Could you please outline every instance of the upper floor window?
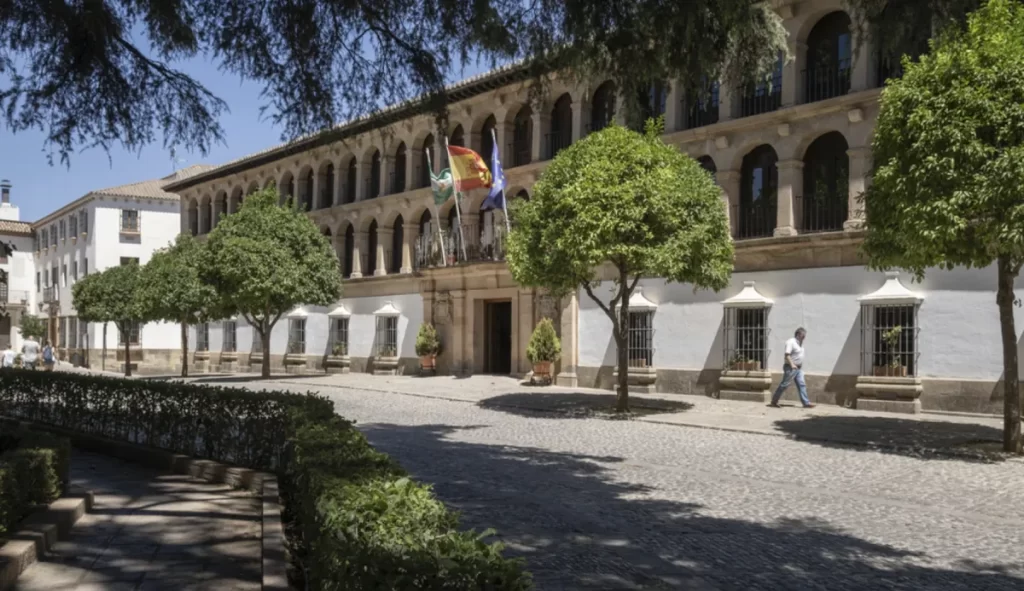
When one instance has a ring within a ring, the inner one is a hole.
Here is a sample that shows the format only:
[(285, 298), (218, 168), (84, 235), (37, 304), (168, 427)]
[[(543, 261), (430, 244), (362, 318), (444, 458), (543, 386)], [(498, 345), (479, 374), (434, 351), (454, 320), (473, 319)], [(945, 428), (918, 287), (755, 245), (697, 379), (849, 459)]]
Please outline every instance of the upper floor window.
[(739, 116), (744, 117), (774, 111), (781, 107), (781, 94), (784, 59), (781, 54), (772, 72), (765, 78), (753, 84), (749, 84), (740, 88)]
[(374, 198), (381, 195), (381, 168), (382, 166), (381, 155), (379, 151), (375, 151), (371, 157), (370, 176), (368, 180), (368, 198)]
[(550, 126), (551, 133), (547, 137), (545, 158), (553, 158), (563, 149), (567, 148), (572, 142), (572, 102), (570, 94), (566, 93), (556, 100), (551, 113)]
[(124, 332), (119, 329), (118, 332), (118, 341), (119, 345), (129, 344), (135, 346), (139, 345), (140, 339), (141, 326), (139, 322), (135, 321), (129, 321)]
[(532, 158), (532, 132), (533, 128), (532, 117), (532, 109), (527, 105), (523, 105), (515, 116), (513, 124), (513, 144), (512, 148), (513, 156), (513, 166), (518, 166), (529, 164)]
[(79, 214), (79, 220), (80, 232), (88, 232), (88, 211), (81, 211)]
[(68, 220), (69, 226), (69, 231), (70, 237), (74, 238), (78, 236), (78, 215), (71, 215)]
[(41, 236), (40, 243), (43, 248), (48, 247), (49, 243), (49, 234), (48, 229), (41, 229), (40, 236)]
[(139, 210), (122, 210), (121, 215), (121, 232), (137, 233), (140, 231), (139, 226)]
[(61, 269), (61, 277), (63, 287), (68, 285), (67, 276), (67, 266), (66, 264), (62, 264)]
[(59, 220), (59, 237), (62, 242), (66, 240), (66, 224), (65, 220)]
[(647, 120), (659, 117), (665, 114), (667, 97), (669, 88), (667, 83), (656, 81), (651, 84), (646, 88), (640, 90), (638, 94), (639, 112), (635, 122), (635, 129), (642, 132), (646, 124)]
[(51, 225), (50, 230), (50, 245), (55, 247), (58, 243), (58, 234), (56, 225)]

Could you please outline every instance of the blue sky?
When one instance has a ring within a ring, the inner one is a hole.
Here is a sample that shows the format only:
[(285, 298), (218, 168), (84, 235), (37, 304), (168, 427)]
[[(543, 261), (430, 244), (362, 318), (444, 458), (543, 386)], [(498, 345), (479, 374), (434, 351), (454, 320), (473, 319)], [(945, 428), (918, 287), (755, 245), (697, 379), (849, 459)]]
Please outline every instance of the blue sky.
[[(12, 182), (12, 202), (20, 207), (21, 220), (34, 221), (93, 190), (170, 175), (175, 168), (169, 152), (158, 143), (146, 147), (138, 154), (115, 148), (108, 154), (99, 148), (73, 154), (69, 167), (56, 162), (51, 166), (48, 162), (44, 144), (45, 135), (37, 130), (13, 134), (5, 127), (0, 138), (0, 177)], [(178, 68), (194, 77), (227, 103), (230, 111), (221, 117), (220, 122), (224, 130), (225, 144), (215, 145), (206, 156), (179, 151), (177, 169), (200, 163), (219, 164), (280, 143), (281, 129), (260, 115), (260, 107), (267, 102), (260, 98), (261, 85), (219, 71), (215, 64), (201, 58), (175, 64)], [(460, 79), (487, 69), (481, 66), (472, 66), (462, 71), (451, 73), (450, 79)]]

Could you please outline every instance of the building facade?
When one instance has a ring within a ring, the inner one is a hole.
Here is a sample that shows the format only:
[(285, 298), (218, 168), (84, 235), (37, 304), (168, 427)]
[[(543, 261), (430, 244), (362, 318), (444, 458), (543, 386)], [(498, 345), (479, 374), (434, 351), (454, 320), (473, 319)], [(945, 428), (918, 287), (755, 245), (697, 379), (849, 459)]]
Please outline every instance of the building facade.
[(22, 316), (26, 313), (31, 313), (35, 304), (35, 292), (32, 279), (34, 270), (32, 250), (33, 245), (31, 224), (20, 221), (20, 210), (11, 198), (12, 184), (6, 179), (0, 181), (0, 241), (14, 248), (9, 256), (0, 255), (0, 269), (7, 274), (7, 284), (0, 284), (0, 350), (10, 346), (19, 352), (23, 341), (19, 328)]
[[(736, 248), (734, 283), (720, 294), (644, 278), (630, 318), (630, 380), (640, 389), (763, 400), (781, 373), (784, 342), (799, 325), (808, 329), (807, 382), (816, 401), (904, 412), (922, 409), (997, 412), (1001, 364), (994, 270), (931, 271), (921, 283), (866, 270), (858, 249), (863, 237), (863, 214), (858, 198), (870, 180), (870, 143), (884, 79), (900, 74), (859, 37), (842, 0), (778, 2), (794, 60), (779, 64), (770, 83), (733, 88), (708, 83), (705, 91), (688, 97), (673, 80), (653, 85), (645, 99), (649, 114), (666, 116), (665, 141), (701, 162), (720, 184)], [(559, 385), (611, 388), (615, 348), (607, 316), (584, 294), (556, 301), (540, 291), (515, 284), (503, 260), (505, 225), (501, 212), (480, 212), (485, 190), (470, 193), (457, 214), (451, 201), (435, 212), (430, 198), (428, 161), (439, 169), (444, 162), (444, 138), (489, 156), (494, 140), (501, 150), (510, 200), (526, 199), (551, 158), (561, 149), (614, 121), (623, 123), (622, 100), (610, 80), (570, 85), (555, 80), (542, 102), (529, 101), (526, 74), (513, 65), (451, 86), (452, 105), (448, 129), (437, 129), (434, 119), (407, 104), (337, 127), (333, 132), (278, 146), (165, 186), (181, 196), (181, 231), (203, 236), (255, 189), (275, 184), (285, 197), (292, 196), (336, 247), (344, 278), (344, 297), (330, 308), (299, 307), (275, 329), (269, 353), (276, 367), (320, 372), (341, 343), (351, 371), (415, 371), (414, 335), (422, 321), (435, 323), (445, 346), (437, 365), (442, 372), (527, 375), (531, 368), (524, 351), (533, 327), (542, 316), (554, 318), (563, 342), (563, 358), (556, 368)], [(241, 319), (201, 326), (199, 358), (215, 368), (244, 369), (265, 354), (253, 348), (253, 332)]]
[(145, 264), (156, 250), (169, 246), (177, 236), (180, 225), (180, 203), (177, 195), (163, 191), (161, 186), (207, 168), (202, 166), (193, 166), (166, 177), (94, 191), (31, 224), (35, 242), (25, 252), (34, 252), (32, 263), (34, 274), (30, 288), (34, 295), (32, 313), (49, 318), (49, 339), (55, 346), (59, 359), (81, 365), (123, 371), (125, 340), (131, 344), (132, 364), (137, 370), (155, 372), (172, 370), (180, 365), (180, 329), (178, 325), (166, 323), (146, 323), (122, 334), (111, 323), (105, 331), (101, 324), (80, 322), (73, 305), (72, 287), (81, 278), (113, 266), (134, 263)]

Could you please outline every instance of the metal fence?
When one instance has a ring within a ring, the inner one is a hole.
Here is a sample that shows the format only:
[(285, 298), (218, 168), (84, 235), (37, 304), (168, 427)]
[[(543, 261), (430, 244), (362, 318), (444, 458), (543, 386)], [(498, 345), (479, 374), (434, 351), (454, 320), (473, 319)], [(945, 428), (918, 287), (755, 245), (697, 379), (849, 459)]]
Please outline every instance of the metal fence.
[(375, 357), (398, 357), (397, 338), (398, 316), (378, 316), (376, 320)]
[(850, 89), (851, 83), (852, 61), (848, 58), (840, 60), (836, 63), (807, 69), (803, 71), (805, 86), (805, 103), (815, 102), (847, 94)]
[(653, 358), (654, 348), (653, 343), (654, 331), (653, 322), (654, 310), (648, 310), (629, 311), (629, 325), (627, 337), (629, 368), (644, 368), (653, 367)]
[(918, 306), (913, 304), (889, 305), (865, 304), (861, 310), (861, 343), (862, 361), (861, 374), (867, 376), (904, 377), (916, 375), (918, 360)]
[(748, 308), (727, 307), (724, 311), (723, 336), (724, 349), (723, 354), (724, 369), (732, 371), (767, 371), (769, 356), (768, 340), (770, 333), (767, 321), (769, 311), (768, 307)]
[(777, 215), (774, 199), (760, 199), (749, 203), (736, 204), (732, 206), (732, 213), (735, 220), (735, 226), (734, 239), (742, 239), (772, 237), (776, 225)]

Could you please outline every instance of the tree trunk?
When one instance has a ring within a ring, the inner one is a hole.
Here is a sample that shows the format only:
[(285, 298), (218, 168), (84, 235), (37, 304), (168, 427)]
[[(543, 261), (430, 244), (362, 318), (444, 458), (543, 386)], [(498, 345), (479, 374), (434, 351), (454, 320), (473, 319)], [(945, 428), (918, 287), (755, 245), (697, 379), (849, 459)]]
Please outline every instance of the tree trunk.
[(271, 329), (267, 329), (262, 332), (261, 336), (263, 351), (261, 370), (261, 374), (262, 378), (270, 378), (271, 374), (270, 365), (270, 343)]
[(105, 371), (105, 366), (107, 347), (107, 333), (108, 323), (104, 321), (103, 326), (103, 335), (101, 369)]
[(1014, 319), (1014, 282), (1016, 274), (1009, 256), (1003, 255), (998, 258), (998, 279), (997, 302), (999, 308), (1003, 354), (1004, 378), (1004, 451), (1018, 454), (1022, 454), (1021, 413), (1017, 338)]
[(628, 276), (626, 272), (620, 269), (620, 282), (621, 306), (617, 320), (619, 325), (618, 332), (615, 336), (618, 355), (618, 383), (616, 405), (615, 411), (624, 413), (629, 411), (628, 394), (628, 374), (629, 334), (628, 329), (629, 325), (628, 290)]
[[(128, 339), (126, 334), (124, 348), (125, 346), (125, 377), (132, 377), (131, 363), (129, 337)], [(122, 334), (125, 334), (125, 331), (122, 331)]]
[(182, 321), (181, 326), (182, 352), (182, 362), (181, 377), (188, 377), (188, 337), (187, 324)]

